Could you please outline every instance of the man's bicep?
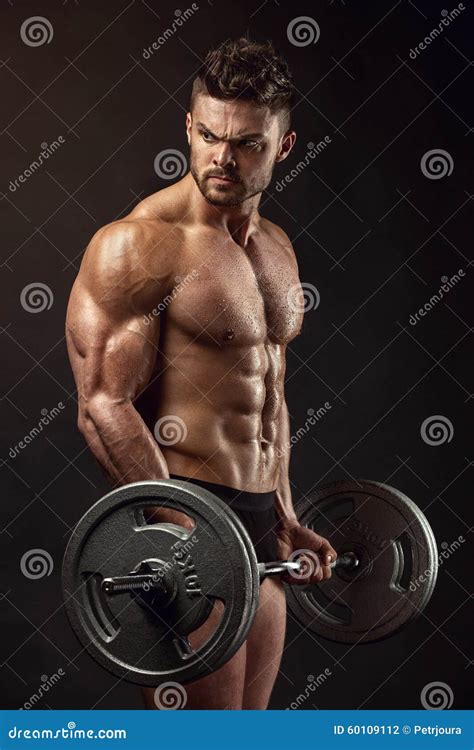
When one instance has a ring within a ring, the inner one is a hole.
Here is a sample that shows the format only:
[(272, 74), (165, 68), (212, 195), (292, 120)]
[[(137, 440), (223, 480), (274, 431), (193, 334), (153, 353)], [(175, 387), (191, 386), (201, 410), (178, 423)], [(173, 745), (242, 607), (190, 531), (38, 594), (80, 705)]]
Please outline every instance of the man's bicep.
[(107, 400), (111, 404), (123, 403), (134, 399), (149, 380), (156, 357), (159, 332), (159, 316), (151, 318), (143, 313), (149, 301), (141, 295), (136, 272), (130, 261), (130, 254), (121, 237), (103, 235), (92, 240), (87, 250), (78, 276), (72, 290), (67, 311), (66, 330), (69, 354), (79, 393), (81, 409), (87, 409), (95, 401)]
[(67, 319), (68, 347), (80, 398), (80, 406), (85, 409), (94, 402), (103, 400), (115, 405), (134, 400), (149, 381), (156, 360), (159, 331), (159, 317), (146, 324), (142, 316), (134, 314), (115, 316), (79, 288), (71, 296)]

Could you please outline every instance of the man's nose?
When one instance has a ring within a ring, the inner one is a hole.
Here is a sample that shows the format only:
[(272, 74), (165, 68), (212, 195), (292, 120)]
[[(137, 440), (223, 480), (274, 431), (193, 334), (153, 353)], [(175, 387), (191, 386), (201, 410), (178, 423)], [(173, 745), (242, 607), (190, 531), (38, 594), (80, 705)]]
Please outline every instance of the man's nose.
[(236, 166), (235, 158), (233, 152), (232, 145), (227, 142), (220, 142), (216, 147), (213, 157), (213, 163), (217, 166), (224, 167), (229, 165)]

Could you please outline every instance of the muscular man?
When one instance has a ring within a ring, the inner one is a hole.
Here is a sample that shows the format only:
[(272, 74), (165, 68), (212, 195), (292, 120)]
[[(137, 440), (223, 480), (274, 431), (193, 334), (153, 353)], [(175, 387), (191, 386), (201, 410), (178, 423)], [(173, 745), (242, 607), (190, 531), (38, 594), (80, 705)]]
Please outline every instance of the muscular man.
[[(125, 218), (99, 229), (89, 244), (71, 294), (67, 317), (67, 344), (79, 394), (78, 428), (114, 485), (179, 476), (211, 489), (229, 504), (246, 526), (261, 562), (286, 558), (297, 549), (316, 551), (320, 559), (307, 580), (321, 580), (330, 577), (329, 562), (337, 556), (328, 541), (299, 525), (292, 504), (288, 473), (290, 437), (288, 412), (284, 397), (285, 353), (287, 345), (301, 331), (302, 313), (297, 303), (300, 287), (295, 253), (285, 232), (258, 213), (262, 192), (269, 184), (275, 164), (286, 159), (296, 140), (289, 121), (293, 89), (288, 66), (270, 45), (241, 40), (225, 43), (209, 53), (193, 85), (190, 110), (185, 119), (190, 152), (190, 171), (182, 180), (146, 198)], [(227, 664), (211, 675), (186, 686), (188, 708), (266, 709), (279, 666), (285, 635), (285, 598), (281, 581), (272, 578), (263, 580), (259, 608), (247, 641)], [(213, 614), (194, 636), (196, 642), (211, 632)], [(169, 509), (165, 517), (188, 526), (192, 522)], [(155, 707), (152, 688), (144, 691), (146, 706)]]

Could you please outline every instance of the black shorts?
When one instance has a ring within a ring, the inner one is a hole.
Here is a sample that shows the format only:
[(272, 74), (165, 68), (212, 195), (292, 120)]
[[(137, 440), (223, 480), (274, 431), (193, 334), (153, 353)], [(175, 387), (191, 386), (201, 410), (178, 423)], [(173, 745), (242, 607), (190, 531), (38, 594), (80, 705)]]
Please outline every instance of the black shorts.
[(277, 539), (275, 532), (277, 517), (275, 510), (275, 491), (256, 493), (243, 491), (223, 485), (209, 482), (198, 479), (185, 477), (171, 474), (170, 478), (180, 479), (200, 486), (216, 495), (227, 504), (238, 517), (247, 531), (253, 544), (257, 557), (258, 562), (272, 562), (278, 560)]

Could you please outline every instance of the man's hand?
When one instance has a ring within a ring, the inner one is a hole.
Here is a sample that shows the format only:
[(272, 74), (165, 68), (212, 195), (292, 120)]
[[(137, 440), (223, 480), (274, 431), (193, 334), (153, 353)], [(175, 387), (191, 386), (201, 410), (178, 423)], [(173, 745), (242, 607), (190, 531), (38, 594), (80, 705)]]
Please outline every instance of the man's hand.
[(277, 530), (279, 559), (284, 560), (298, 560), (302, 566), (302, 573), (282, 576), (282, 580), (292, 585), (305, 585), (309, 583), (314, 583), (329, 579), (332, 572), (329, 565), (336, 560), (337, 554), (328, 540), (309, 529), (295, 522), (280, 523)]

